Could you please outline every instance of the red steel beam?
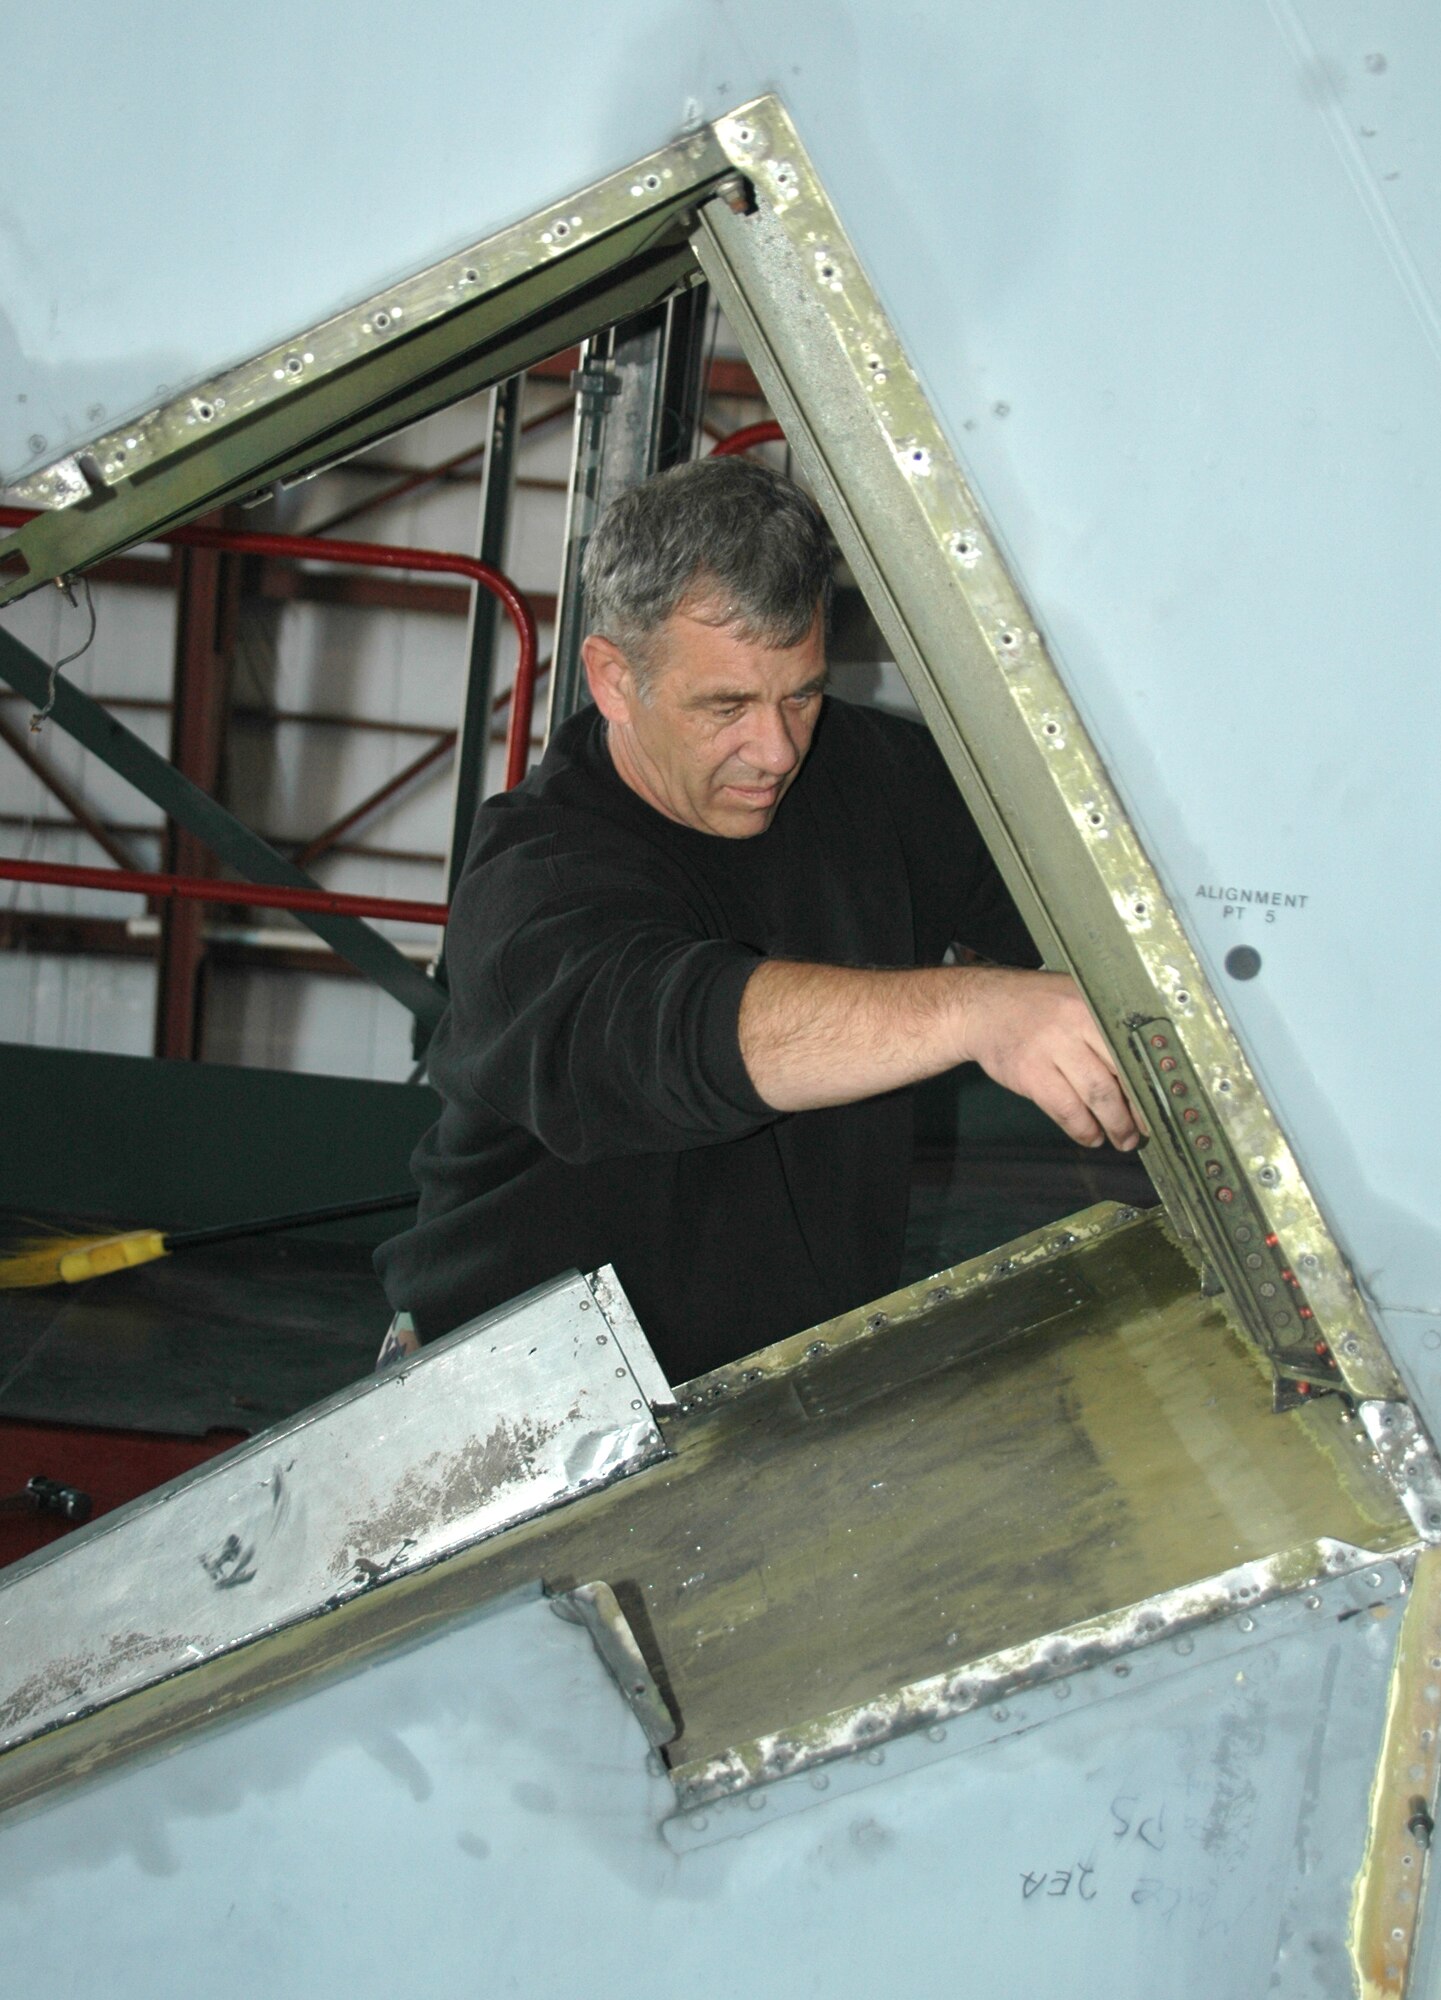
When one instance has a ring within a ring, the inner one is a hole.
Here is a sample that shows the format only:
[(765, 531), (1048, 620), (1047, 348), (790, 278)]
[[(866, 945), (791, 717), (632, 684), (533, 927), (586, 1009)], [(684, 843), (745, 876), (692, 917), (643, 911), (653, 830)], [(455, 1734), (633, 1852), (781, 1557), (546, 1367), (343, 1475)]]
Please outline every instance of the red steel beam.
[[(158, 539), (187, 548), (226, 551), (295, 560), (317, 560), (348, 567), (377, 568), (463, 575), (499, 597), (517, 630), (519, 649), (507, 739), (506, 789), (512, 789), (524, 776), (528, 763), (537, 666), (537, 625), (528, 601), (507, 576), (480, 559), (455, 553), (317, 537), (192, 526), (175, 530)], [(0, 507), (0, 526), (18, 527), (34, 517), (34, 511)]]
[(740, 455), (759, 445), (771, 442), (785, 442), (785, 433), (780, 424), (773, 420), (764, 420), (740, 428), (725, 437), (712, 448), (711, 456)]
[[(764, 402), (765, 398), (757, 379), (747, 363), (741, 359), (721, 356), (712, 358), (707, 372), (706, 391), (707, 395)], [(530, 367), (527, 372), (532, 378), (568, 381), (579, 366), (579, 349), (571, 348)]]
[(446, 905), (309, 889), (236, 883), (211, 878), (0, 859), (0, 880), (143, 895), (200, 904), (213, 903), (363, 917), (441, 925), (449, 918)]
[[(197, 544), (180, 553), (175, 635), (175, 655), (169, 760), (180, 773), (210, 796), (219, 792), (231, 669), (240, 602), (240, 563), (219, 547)], [(205, 942), (200, 908), (176, 902), (163, 909), (155, 1009), (154, 1054), (170, 1060), (196, 1060), (202, 1052)], [(168, 823), (163, 856), (169, 873), (196, 878), (214, 870), (208, 845), (183, 826)]]

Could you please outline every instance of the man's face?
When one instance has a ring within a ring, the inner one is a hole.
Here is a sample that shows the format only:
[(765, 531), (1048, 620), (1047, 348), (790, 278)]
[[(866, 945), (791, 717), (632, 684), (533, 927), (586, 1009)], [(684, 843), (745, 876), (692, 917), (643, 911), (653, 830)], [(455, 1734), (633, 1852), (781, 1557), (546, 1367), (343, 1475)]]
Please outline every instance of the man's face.
[(799, 645), (776, 649), (739, 637), (733, 629), (708, 623), (682, 609), (671, 615), (652, 641), (653, 668), (644, 697), (629, 662), (611, 643), (592, 635), (583, 649), (592, 691), (608, 723), (610, 755), (621, 778), (670, 820), (724, 838), (745, 839), (765, 831), (807, 754), (820, 709), (825, 679), (824, 637), (819, 615)]

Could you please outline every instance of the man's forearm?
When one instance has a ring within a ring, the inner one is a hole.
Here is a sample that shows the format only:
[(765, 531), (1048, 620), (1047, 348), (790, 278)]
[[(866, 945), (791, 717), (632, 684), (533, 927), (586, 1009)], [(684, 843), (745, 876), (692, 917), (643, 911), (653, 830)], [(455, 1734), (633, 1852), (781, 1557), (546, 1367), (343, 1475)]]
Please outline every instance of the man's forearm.
[(739, 1024), (741, 1053), (756, 1091), (774, 1109), (790, 1112), (852, 1102), (931, 1077), (968, 1059), (963, 1040), (964, 984), (972, 968), (942, 967), (889, 971), (765, 960), (750, 978), (743, 994)]
[(1073, 982), (1065, 975), (987, 966), (943, 967), (887, 971), (765, 960), (753, 972), (743, 993), (739, 1021), (740, 1051), (757, 1093), (777, 1111), (795, 1112), (854, 1102), (934, 1076), (972, 1059), (1004, 1086), (1034, 1101), (1079, 1143), (1095, 1146), (1108, 1139), (1124, 1149), (1139, 1143), (1140, 1131), (1117, 1074), (1111, 1053)]

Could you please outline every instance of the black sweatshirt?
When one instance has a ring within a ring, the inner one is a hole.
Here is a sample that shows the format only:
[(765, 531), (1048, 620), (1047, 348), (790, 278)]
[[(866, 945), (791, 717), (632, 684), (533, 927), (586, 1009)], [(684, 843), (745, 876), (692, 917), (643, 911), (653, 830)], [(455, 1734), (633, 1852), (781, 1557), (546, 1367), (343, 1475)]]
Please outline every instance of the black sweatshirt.
[(679, 1382), (884, 1293), (899, 1281), (913, 1142), (911, 1093), (903, 1089), (847, 1106), (779, 1115), (755, 1093), (739, 1052), (741, 991), (761, 957), (892, 969), (939, 963), (953, 941), (1008, 963), (1035, 963), (1035, 953), (941, 757), (920, 725), (827, 699), (808, 756), (765, 833), (739, 840), (674, 824), (639, 798), (613, 771), (599, 714), (588, 707), (561, 726), (536, 772), (480, 809), (447, 930), (450, 1006), (433, 1040), (428, 1071), (444, 1107), (412, 1160), (422, 1192), (417, 1225), (376, 1253), (389, 1298), (429, 1339), (565, 1270), (612, 1263), (670, 1380)]

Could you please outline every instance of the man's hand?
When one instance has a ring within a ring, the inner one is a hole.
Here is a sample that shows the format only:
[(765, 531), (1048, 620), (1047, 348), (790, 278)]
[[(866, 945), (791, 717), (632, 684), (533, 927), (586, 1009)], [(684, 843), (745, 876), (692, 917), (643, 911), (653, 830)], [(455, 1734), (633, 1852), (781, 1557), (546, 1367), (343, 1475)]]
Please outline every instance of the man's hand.
[(963, 1035), (970, 1055), (996, 1082), (1034, 1102), (1079, 1144), (1097, 1148), (1107, 1140), (1124, 1151), (1136, 1147), (1142, 1135), (1117, 1073), (1111, 1052), (1072, 979), (1064, 974), (989, 967), (966, 968)]
[(1095, 1147), (1109, 1141), (1126, 1151), (1142, 1137), (1104, 1039), (1072, 980), (1067, 975), (982, 966), (876, 971), (765, 960), (753, 972), (742, 997), (739, 1026), (742, 1057), (757, 1092), (774, 1109), (787, 1112), (852, 1102), (928, 1078), (966, 1061), (976, 1061), (1001, 1085), (1031, 1099), (1079, 1143)]

